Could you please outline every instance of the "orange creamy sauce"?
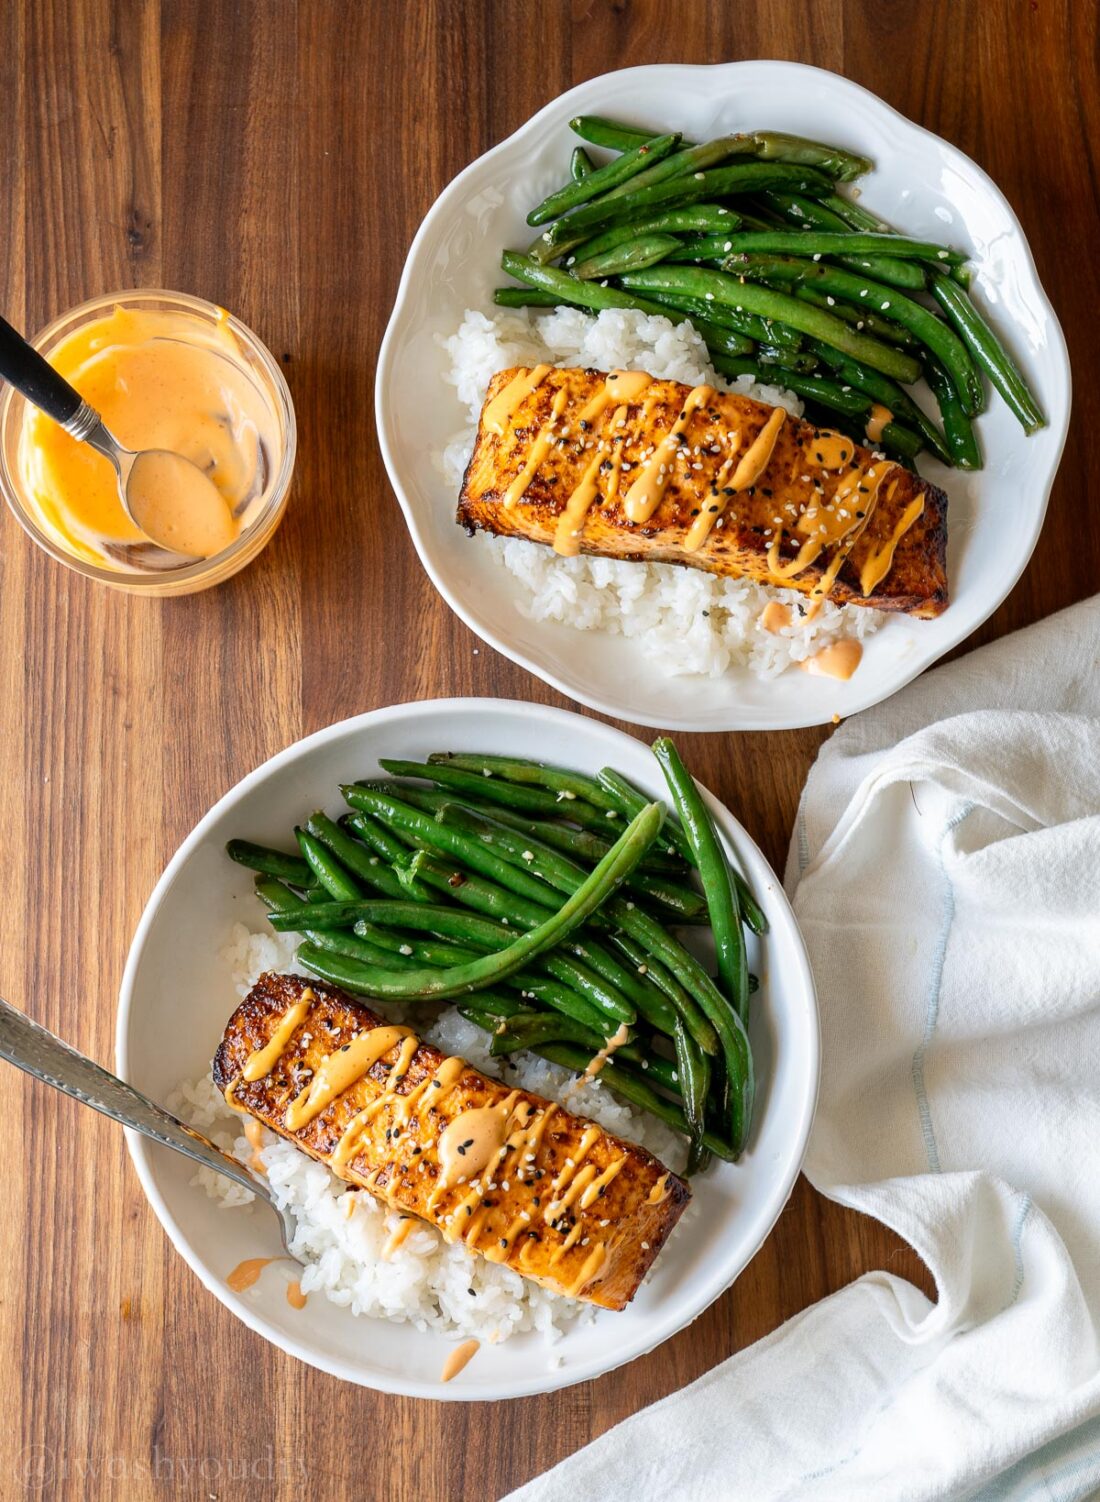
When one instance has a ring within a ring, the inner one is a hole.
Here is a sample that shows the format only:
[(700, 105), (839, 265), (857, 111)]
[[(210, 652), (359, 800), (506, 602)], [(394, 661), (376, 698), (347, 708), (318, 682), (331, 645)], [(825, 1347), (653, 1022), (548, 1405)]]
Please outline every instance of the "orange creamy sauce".
[(449, 1382), (462, 1371), (479, 1349), (481, 1343), (475, 1339), (470, 1339), (455, 1347), (445, 1360), (441, 1375), (441, 1382)]
[(237, 1265), (228, 1276), (226, 1280), (228, 1286), (235, 1292), (243, 1292), (252, 1287), (258, 1280), (264, 1269), (278, 1258), (253, 1258), (244, 1260)]
[(843, 680), (850, 679), (858, 667), (862, 657), (863, 649), (861, 643), (852, 639), (841, 639), (822, 649), (818, 652), (800, 663), (800, 667), (805, 671), (815, 675), (827, 676)]
[[(162, 450), (190, 461), (186, 466), (160, 456), (144, 459), (133, 481), (146, 518), (156, 523), (162, 541), (165, 524), (194, 556), (211, 556), (229, 546), (263, 499), (275, 444), (276, 416), (251, 370), (226, 314), (216, 327), (187, 312), (117, 309), (75, 330), (50, 353), (50, 361), (100, 414), (120, 445), (133, 451)], [(71, 553), (92, 563), (118, 563), (111, 549), (143, 541), (143, 535), (127, 517), (118, 494), (116, 473), (107, 459), (74, 439), (43, 413), (27, 405), (19, 437), (17, 462), (23, 490), (42, 527)]]

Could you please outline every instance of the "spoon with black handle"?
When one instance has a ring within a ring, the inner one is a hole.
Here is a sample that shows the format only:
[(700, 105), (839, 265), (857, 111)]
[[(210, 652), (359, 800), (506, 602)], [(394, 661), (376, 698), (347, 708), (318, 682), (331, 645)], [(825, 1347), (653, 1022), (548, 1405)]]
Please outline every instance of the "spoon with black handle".
[(190, 503), (213, 511), (216, 516), (227, 511), (226, 503), (208, 476), (186, 457), (164, 449), (129, 450), (122, 446), (107, 428), (99, 412), (15, 329), (0, 317), (0, 376), (78, 441), (87, 444), (112, 464), (123, 511), (161, 556), (146, 556), (141, 561), (163, 568), (183, 566), (203, 555), (187, 547), (187, 533), (179, 529), (179, 521), (158, 502), (166, 486), (185, 495)]
[(267, 1185), (203, 1135), (79, 1052), (0, 998), (0, 1057), (23, 1071), (127, 1127), (210, 1168), (246, 1188), (271, 1207), (279, 1220), (281, 1239), (288, 1256), (297, 1261), (302, 1260), (290, 1250), (295, 1227), (289, 1213), (278, 1206)]

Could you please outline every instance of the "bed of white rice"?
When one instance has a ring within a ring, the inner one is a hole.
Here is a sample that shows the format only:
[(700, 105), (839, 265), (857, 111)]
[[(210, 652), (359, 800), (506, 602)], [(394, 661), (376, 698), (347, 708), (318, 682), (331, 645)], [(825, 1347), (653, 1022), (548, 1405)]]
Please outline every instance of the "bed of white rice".
[[(595, 1318), (593, 1307), (549, 1292), (507, 1268), (471, 1254), (421, 1224), (387, 1257), (387, 1242), (401, 1218), (367, 1194), (352, 1190), (323, 1166), (273, 1134), (267, 1132), (260, 1154), (275, 1199), (291, 1211), (297, 1228), (291, 1249), (307, 1264), (299, 1279), (304, 1294), (319, 1293), (356, 1314), (412, 1323), (419, 1328), (496, 1343), (522, 1331), (537, 1330), (554, 1341), (579, 1320)], [(563, 1104), (573, 1113), (590, 1118), (617, 1135), (646, 1146), (671, 1169), (682, 1169), (686, 1155), (683, 1140), (655, 1119), (620, 1102), (597, 1080), (576, 1089), (571, 1073), (527, 1055), (510, 1062), (489, 1057), (486, 1035), (448, 1007), (420, 1035), (445, 1052), (459, 1055), (481, 1071)], [(182, 1084), (168, 1105), (241, 1161), (250, 1160), (252, 1149), (241, 1131), (241, 1117), (229, 1110), (209, 1074), (201, 1080)], [(302, 936), (255, 933), (238, 923), (223, 954), (237, 995), (243, 997), (263, 970), (294, 970), (294, 952)], [(268, 1215), (265, 1209), (252, 1210), (252, 1194), (209, 1169), (200, 1168), (192, 1181), (234, 1213)]]
[[(618, 632), (628, 637), (645, 637), (647, 661), (670, 675), (719, 676), (732, 666), (744, 666), (761, 677), (771, 678), (841, 637), (868, 637), (883, 621), (882, 613), (862, 607), (838, 607), (828, 602), (813, 622), (806, 622), (801, 594), (743, 580), (722, 579), (693, 568), (661, 563), (642, 564), (590, 557), (563, 558), (542, 545), (478, 533), (479, 543), (523, 584), (520, 608), (532, 620), (563, 622), (580, 630)], [(560, 308), (545, 312), (498, 310), (493, 317), (468, 309), (458, 330), (443, 342), (450, 363), (446, 374), (470, 421), (437, 458), (451, 490), (456, 493), (473, 446), (479, 414), (491, 376), (502, 368), (543, 362), (566, 366), (643, 369), (656, 377), (735, 390), (800, 415), (802, 402), (783, 388), (755, 383), (747, 376), (728, 383), (710, 367), (705, 346), (691, 324), (629, 310), (607, 310), (594, 317), (578, 309)], [(792, 624), (778, 634), (762, 629), (760, 615), (772, 598), (791, 606)]]

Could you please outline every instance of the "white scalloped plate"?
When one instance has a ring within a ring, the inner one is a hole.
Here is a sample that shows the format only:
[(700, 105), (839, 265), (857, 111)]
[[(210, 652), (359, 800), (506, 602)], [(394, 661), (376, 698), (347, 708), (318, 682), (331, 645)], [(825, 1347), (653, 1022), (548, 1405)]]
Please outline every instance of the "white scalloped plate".
[[(621, 71), (587, 81), (551, 103), (513, 135), (460, 173), (432, 206), (411, 247), (379, 358), (376, 387), (376, 424), (387, 469), (423, 565), (446, 601), (482, 639), (559, 690), (595, 710), (640, 724), (689, 730), (790, 729), (846, 716), (888, 697), (976, 629), (1005, 598), (1027, 564), (1040, 530), (1066, 435), (1070, 406), (1070, 373), (1064, 337), (1037, 277), (1025, 236), (1009, 204), (986, 174), (957, 149), (904, 118), (868, 91), (834, 74), (790, 62), (756, 61), (713, 66), (657, 65)], [(870, 156), (878, 165), (859, 185), (864, 203), (908, 233), (948, 241), (973, 256), (974, 292), (1016, 354), (1046, 411), (1049, 426), (1029, 440), (995, 392), (977, 427), (987, 467), (976, 477), (945, 469), (921, 456), (921, 472), (948, 492), (951, 605), (936, 622), (893, 618), (867, 642), (864, 660), (847, 683), (790, 671), (767, 683), (740, 667), (717, 679), (657, 677), (647, 665), (643, 641), (530, 621), (521, 612), (523, 586), (454, 523), (455, 500), (432, 459), (466, 422), (454, 392), (442, 379), (446, 361), (437, 336), (455, 331), (467, 307), (492, 312), (491, 291), (507, 280), (499, 270), (500, 251), (529, 243), (526, 210), (565, 178), (573, 138), (566, 122), (586, 111), (682, 131), (693, 140), (745, 128), (777, 128), (837, 143)]]
[[(820, 1056), (816, 997), (802, 938), (777, 876), (734, 816), (707, 794), (717, 824), (769, 917), (770, 933), (750, 946), (750, 964), (761, 980), (750, 1029), (758, 1076), (757, 1103), (749, 1144), (738, 1165), (715, 1163), (695, 1181), (694, 1202), (629, 1308), (574, 1328), (552, 1348), (539, 1333), (526, 1333), (484, 1348), (454, 1382), (441, 1383), (442, 1364), (452, 1345), (444, 1336), (405, 1324), (356, 1317), (315, 1293), (301, 1312), (285, 1300), (287, 1268), (273, 1268), (245, 1294), (231, 1291), (224, 1280), (242, 1259), (281, 1253), (274, 1217), (263, 1209), (229, 1210), (192, 1185), (193, 1165), (176, 1154), (128, 1132), (128, 1143), (143, 1189), (172, 1242), (209, 1291), (249, 1327), (286, 1353), (345, 1380), (396, 1394), (463, 1401), (521, 1397), (592, 1379), (646, 1352), (684, 1328), (734, 1281), (765, 1239), (790, 1194), (803, 1158), (816, 1102)], [(433, 749), (477, 750), (538, 757), (593, 773), (609, 763), (653, 796), (664, 796), (661, 772), (645, 744), (589, 717), (520, 702), (460, 698), (399, 705), (338, 723), (294, 744), (243, 779), (208, 812), (173, 856), (150, 898), (133, 939), (120, 993), (116, 1038), (117, 1072), (156, 1100), (164, 1101), (179, 1082), (204, 1076), (237, 1000), (222, 951), (237, 920), (263, 931), (266, 923), (249, 874), (227, 860), (224, 842), (237, 834), (284, 847), (292, 825), (315, 807), (339, 811), (338, 783), (377, 774), (379, 757), (425, 758)]]

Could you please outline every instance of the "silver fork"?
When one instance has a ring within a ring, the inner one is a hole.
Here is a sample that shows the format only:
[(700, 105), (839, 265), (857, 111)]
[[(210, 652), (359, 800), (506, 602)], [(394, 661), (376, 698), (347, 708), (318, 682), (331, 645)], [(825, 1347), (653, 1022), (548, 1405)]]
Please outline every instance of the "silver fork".
[(295, 1227), (289, 1213), (278, 1206), (267, 1185), (202, 1134), (78, 1051), (0, 998), (0, 1057), (27, 1073), (127, 1127), (210, 1168), (253, 1192), (272, 1209), (278, 1219), (283, 1247), (293, 1261), (302, 1261), (290, 1249)]

